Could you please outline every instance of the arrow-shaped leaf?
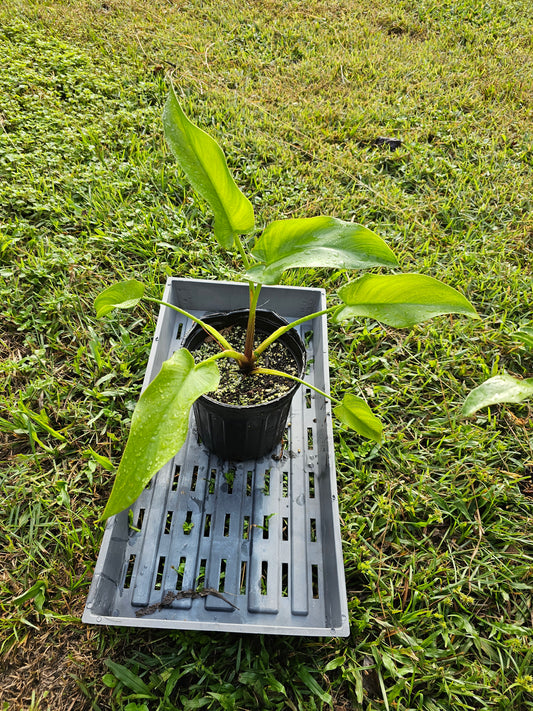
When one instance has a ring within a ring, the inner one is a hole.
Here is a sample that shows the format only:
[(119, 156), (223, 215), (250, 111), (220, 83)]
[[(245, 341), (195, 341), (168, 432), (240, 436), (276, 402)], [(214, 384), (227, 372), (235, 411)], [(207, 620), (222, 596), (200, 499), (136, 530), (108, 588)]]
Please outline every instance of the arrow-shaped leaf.
[(462, 408), (462, 415), (469, 416), (481, 408), (497, 404), (506, 403), (519, 403), (533, 396), (533, 377), (525, 380), (520, 380), (509, 375), (499, 375), (491, 378), (470, 392), (465, 401)]
[(360, 435), (379, 443), (381, 442), (383, 429), (381, 421), (373, 414), (370, 408), (364, 400), (350, 393), (345, 393), (343, 399), (342, 404), (334, 408), (334, 414), (347, 426), (355, 431)]
[(104, 316), (116, 308), (123, 309), (134, 308), (143, 296), (145, 291), (145, 285), (136, 280), (129, 280), (114, 284), (106, 289), (97, 296), (94, 302), (97, 317)]
[(459, 313), (474, 318), (478, 318), (476, 311), (467, 299), (456, 290), (429, 276), (417, 274), (378, 275), (369, 273), (339, 289), (338, 295), (344, 303), (335, 313), (334, 319), (338, 321), (359, 316), (372, 318), (396, 328), (410, 327), (425, 320), (444, 314)]
[(192, 355), (185, 349), (180, 349), (168, 360), (164, 362), (159, 373), (143, 392), (133, 413), (130, 433), (122, 459), (119, 466), (113, 488), (102, 518), (107, 518), (125, 509), (135, 501), (151, 478), (177, 453), (184, 443), (187, 435), (190, 407), (203, 394), (216, 389), (220, 378), (218, 367), (215, 362), (205, 362), (195, 365)]
[(328, 267), (352, 269), (358, 269), (376, 266), (396, 266), (397, 262), (393, 252), (380, 237), (363, 226), (331, 217), (319, 216), (310, 218), (279, 220), (268, 225), (252, 250), (252, 254), (261, 264), (255, 265), (247, 272), (247, 276), (255, 282), (266, 284), (277, 284), (283, 272), (287, 269), (297, 267)]
[(228, 168), (225, 156), (216, 141), (190, 121), (183, 112), (172, 87), (163, 111), (163, 124), (166, 139), (172, 152), (194, 189), (207, 201), (215, 216), (214, 232), (217, 239), (224, 248), (231, 249), (236, 235), (249, 232), (253, 229), (255, 221), (252, 205), (238, 188)]

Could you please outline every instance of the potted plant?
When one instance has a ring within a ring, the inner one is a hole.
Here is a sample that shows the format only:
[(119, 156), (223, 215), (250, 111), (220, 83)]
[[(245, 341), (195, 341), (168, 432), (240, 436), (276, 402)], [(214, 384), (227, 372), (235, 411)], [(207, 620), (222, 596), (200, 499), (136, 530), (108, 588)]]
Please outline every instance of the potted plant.
[[(301, 361), (282, 371), (266, 362), (270, 349), (289, 335), (294, 326), (326, 313), (337, 323), (356, 317), (369, 317), (396, 328), (409, 327), (438, 315), (457, 313), (477, 318), (476, 311), (466, 298), (454, 289), (431, 277), (419, 274), (367, 274), (342, 286), (337, 293), (339, 303), (290, 324), (280, 321), (264, 324), (256, 310), (262, 285), (278, 285), (285, 270), (300, 267), (330, 267), (346, 269), (362, 269), (374, 267), (397, 267), (398, 263), (392, 251), (379, 236), (363, 226), (326, 216), (278, 220), (267, 226), (251, 245), (240, 237), (253, 231), (255, 224), (253, 207), (234, 182), (221, 148), (212, 138), (187, 119), (172, 87), (163, 111), (163, 125), (169, 147), (195, 191), (206, 200), (214, 214), (214, 236), (223, 249), (237, 251), (243, 262), (243, 279), (249, 283), (249, 309), (238, 315), (242, 345), (236, 345), (218, 317), (200, 319), (174, 305), (146, 296), (144, 284), (134, 279), (110, 286), (96, 298), (95, 306), (98, 317), (116, 309), (132, 308), (143, 298), (176, 310), (197, 324), (201, 338), (193, 337), (193, 348), (207, 339), (217, 348), (197, 361), (187, 347), (176, 351), (141, 395), (133, 415), (129, 437), (103, 517), (114, 515), (132, 504), (156, 472), (177, 453), (186, 440), (191, 406), (203, 400), (218, 401), (217, 389), (221, 380), (219, 362), (231, 362), (241, 381), (249, 382), (262, 376), (288, 382), (289, 399), (293, 389), (303, 383)], [(334, 413), (343, 423), (363, 436), (380, 442), (383, 426), (363, 399), (352, 393), (346, 393), (341, 401), (334, 400)], [(255, 403), (243, 406), (245, 423), (254, 415)], [(263, 335), (256, 341), (256, 325)], [(277, 392), (274, 401), (283, 397)]]

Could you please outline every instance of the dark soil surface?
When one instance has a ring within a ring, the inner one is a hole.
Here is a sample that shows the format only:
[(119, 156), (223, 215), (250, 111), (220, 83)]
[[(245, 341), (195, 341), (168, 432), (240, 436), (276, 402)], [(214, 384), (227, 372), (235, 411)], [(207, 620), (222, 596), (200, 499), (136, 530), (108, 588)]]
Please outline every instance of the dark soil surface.
[[(293, 381), (283, 377), (260, 374), (256, 375), (244, 375), (240, 370), (236, 361), (230, 358), (224, 358), (217, 361), (221, 374), (220, 384), (217, 390), (207, 394), (213, 399), (227, 404), (244, 406), (249, 405), (255, 405), (277, 399), (285, 393), (292, 387)], [(269, 368), (282, 371), (298, 377), (298, 366), (292, 354), (280, 341), (276, 341), (263, 353), (257, 362), (257, 366)], [(236, 351), (242, 352), (244, 348), (246, 329), (240, 326), (234, 326), (224, 330), (224, 335)], [(210, 336), (206, 336), (206, 341), (192, 353), (197, 363), (219, 352), (221, 349), (218, 343)], [(258, 346), (269, 334), (260, 331), (256, 333), (254, 347)]]

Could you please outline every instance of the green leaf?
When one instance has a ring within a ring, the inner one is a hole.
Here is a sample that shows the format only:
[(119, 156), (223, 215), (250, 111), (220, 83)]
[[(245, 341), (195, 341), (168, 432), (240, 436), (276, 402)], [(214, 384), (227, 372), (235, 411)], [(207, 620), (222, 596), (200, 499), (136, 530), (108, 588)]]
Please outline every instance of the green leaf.
[(518, 339), (525, 345), (528, 350), (533, 350), (533, 328), (527, 327), (523, 327), (517, 331), (514, 335)]
[(425, 320), (444, 314), (459, 313), (474, 318), (479, 318), (475, 310), (468, 300), (456, 290), (429, 276), (418, 274), (379, 275), (369, 274), (339, 289), (338, 295), (344, 303), (334, 314), (334, 320), (338, 321), (359, 316), (372, 318), (396, 328), (410, 327)]
[(184, 711), (188, 711), (190, 709), (195, 709), (202, 708), (210, 704), (211, 704), (211, 699), (207, 697), (200, 698), (186, 699), (184, 697), (180, 697), (180, 702), (183, 706)]
[(113, 488), (102, 518), (107, 518), (125, 509), (135, 501), (151, 478), (177, 453), (184, 443), (187, 435), (190, 407), (203, 394), (216, 389), (220, 378), (218, 367), (214, 361), (195, 364), (192, 355), (185, 349), (180, 349), (168, 360), (164, 362), (159, 373), (143, 392), (133, 413), (130, 433), (122, 459), (119, 466)]
[(172, 152), (194, 189), (207, 201), (215, 216), (214, 230), (216, 238), (224, 248), (231, 249), (236, 235), (249, 232), (254, 228), (255, 220), (252, 205), (236, 185), (227, 165), (225, 156), (216, 141), (190, 121), (183, 112), (172, 87), (163, 111), (163, 124), (166, 139)]
[(343, 655), (332, 659), (328, 662), (324, 668), (324, 672), (334, 670), (345, 665), (346, 663), (346, 659)]
[(45, 581), (38, 581), (33, 586), (23, 593), (13, 599), (12, 602), (15, 606), (20, 607), (26, 602), (32, 599), (38, 611), (42, 611), (45, 600), (46, 591), (47, 587)]
[(372, 412), (370, 408), (364, 400), (350, 393), (345, 393), (342, 404), (334, 408), (334, 413), (341, 422), (361, 435), (367, 438), (380, 443), (382, 439), (382, 433), (383, 427), (381, 422)]
[(33, 420), (37, 424), (47, 431), (52, 436), (59, 441), (66, 442), (66, 437), (59, 432), (55, 430), (50, 426), (48, 417), (42, 408), (39, 414), (32, 411), (20, 400), (19, 405), (20, 410)]
[(110, 459), (104, 456), (99, 454), (92, 449), (92, 447), (87, 448), (89, 449), (83, 451), (83, 455), (91, 458), (99, 464), (108, 471), (113, 471), (114, 467)]
[(132, 672), (126, 667), (113, 661), (110, 659), (106, 659), (105, 664), (119, 681), (132, 691), (138, 694), (142, 694), (151, 698), (155, 698), (153, 693), (151, 690), (141, 678)]
[(117, 678), (111, 673), (107, 673), (103, 675), (102, 680), (102, 681), (106, 687), (111, 688), (115, 688), (118, 682)]
[(357, 668), (352, 671), (355, 677), (355, 693), (356, 699), (358, 703), (362, 704), (364, 698), (364, 694), (363, 675)]
[(519, 403), (533, 396), (533, 377), (525, 380), (520, 380), (509, 375), (498, 375), (488, 380), (470, 392), (465, 401), (462, 408), (462, 415), (469, 416), (481, 408), (502, 403)]
[(302, 665), (297, 668), (297, 674), (300, 679), (312, 694), (316, 696), (324, 703), (328, 705), (332, 705), (332, 699), (331, 695), (323, 690), (305, 666)]
[(262, 263), (247, 270), (247, 276), (255, 282), (266, 284), (276, 284), (286, 269), (298, 267), (329, 267), (345, 269), (358, 269), (376, 266), (397, 266), (397, 261), (393, 253), (381, 238), (363, 226), (331, 217), (320, 216), (311, 218), (280, 220), (271, 223), (265, 230), (252, 250), (253, 256)]
[(94, 302), (97, 317), (104, 316), (116, 308), (124, 309), (134, 308), (143, 296), (145, 291), (145, 285), (136, 280), (129, 280), (114, 284), (106, 289), (97, 296)]
[(287, 693), (285, 688), (283, 684), (273, 676), (269, 674), (266, 678), (269, 686), (272, 690), (282, 694), (283, 696), (287, 697)]

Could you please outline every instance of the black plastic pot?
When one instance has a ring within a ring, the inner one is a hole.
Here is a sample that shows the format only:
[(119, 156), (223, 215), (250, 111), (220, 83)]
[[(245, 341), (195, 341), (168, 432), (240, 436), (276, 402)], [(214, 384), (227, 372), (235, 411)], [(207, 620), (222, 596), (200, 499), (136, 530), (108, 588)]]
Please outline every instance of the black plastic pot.
[[(291, 401), (300, 384), (296, 382), (291, 381), (291, 389), (276, 399), (259, 405), (241, 406), (231, 405), (220, 402), (206, 395), (201, 396), (193, 405), (199, 437), (210, 451), (227, 460), (240, 461), (259, 458), (273, 451), (282, 439), (290, 409)], [(305, 347), (297, 332), (293, 329), (278, 339), (294, 357), (298, 366), (298, 376), (302, 378), (306, 363)], [(213, 314), (202, 319), (219, 330), (235, 325), (246, 326), (248, 318), (248, 308), (227, 313)], [(256, 313), (256, 330), (269, 334), (289, 322), (273, 312), (258, 309)], [(185, 339), (184, 346), (193, 352), (208, 336), (200, 326), (195, 325)]]

